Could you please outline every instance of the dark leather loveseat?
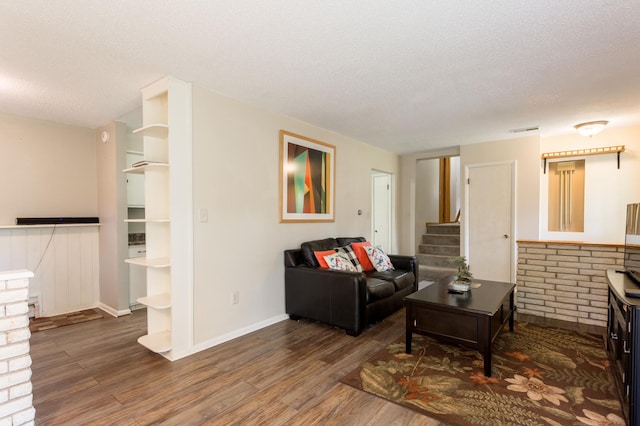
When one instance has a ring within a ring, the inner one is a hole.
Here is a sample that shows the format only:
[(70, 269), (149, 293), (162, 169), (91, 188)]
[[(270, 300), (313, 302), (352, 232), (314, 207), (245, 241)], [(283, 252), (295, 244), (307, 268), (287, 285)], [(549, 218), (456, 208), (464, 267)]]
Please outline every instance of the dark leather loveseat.
[(390, 271), (348, 272), (321, 268), (313, 252), (333, 249), (354, 243), (367, 241), (362, 237), (354, 238), (330, 238), (302, 243), (300, 249), (284, 250), (286, 313), (294, 320), (305, 318), (329, 324), (345, 329), (348, 335), (357, 336), (369, 325), (383, 319), (403, 306), (403, 298), (417, 290), (418, 274), (418, 262), (415, 256), (388, 255), (395, 269)]

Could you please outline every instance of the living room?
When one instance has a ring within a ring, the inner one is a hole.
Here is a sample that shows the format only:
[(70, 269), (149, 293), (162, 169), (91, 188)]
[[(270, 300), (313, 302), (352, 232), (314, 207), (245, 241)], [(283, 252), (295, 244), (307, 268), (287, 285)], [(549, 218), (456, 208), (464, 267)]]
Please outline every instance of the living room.
[[(330, 236), (371, 236), (371, 170), (380, 170), (394, 175), (393, 238), (389, 253), (414, 254), (416, 249), (412, 188), (417, 159), (459, 154), (463, 170), (465, 165), (509, 161), (517, 162), (514, 240), (574, 240), (622, 244), (625, 204), (640, 199), (639, 179), (640, 122), (630, 113), (626, 116), (593, 100), (583, 100), (587, 108), (562, 112), (547, 106), (566, 133), (548, 136), (544, 128), (526, 137), (513, 137), (507, 130), (517, 127), (541, 124), (541, 116), (512, 117), (505, 123), (500, 137), (458, 135), (416, 148), (415, 140), (401, 141), (401, 129), (385, 130), (392, 118), (377, 118), (381, 123), (374, 127), (387, 141), (396, 139), (408, 145), (391, 151), (354, 132), (349, 137), (344, 122), (332, 110), (331, 100), (313, 122), (301, 111), (298, 117), (282, 106), (263, 107), (259, 103), (225, 96), (224, 83), (214, 89), (190, 78), (191, 72), (184, 68), (159, 67), (130, 82), (119, 81), (130, 89), (117, 114), (94, 126), (60, 121), (47, 116), (28, 115), (23, 107), (1, 108), (2, 168), (14, 184), (1, 187), (1, 225), (12, 225), (17, 217), (58, 216), (100, 216), (100, 237), (121, 219), (100, 214), (103, 189), (96, 172), (101, 166), (99, 152), (105, 145), (100, 137), (103, 130), (110, 131), (111, 142), (117, 141), (123, 125), (116, 119), (139, 106), (139, 90), (168, 73), (193, 83), (193, 123), (191, 212), (193, 216), (191, 289), (192, 309), (185, 316), (190, 335), (190, 349), (194, 352), (285, 320), (282, 252), (305, 241)], [(279, 170), (278, 133), (283, 129), (336, 146), (335, 222), (290, 224), (278, 222)], [(590, 214), (583, 233), (560, 234), (547, 232), (546, 175), (542, 168), (541, 153), (625, 144), (618, 169), (614, 154), (590, 157), (587, 172), (586, 209)], [(101, 303), (116, 313), (128, 309), (127, 287), (118, 276), (103, 278), (111, 267), (99, 262), (98, 271), (91, 274), (91, 303)], [(38, 255), (9, 253), (2, 257), (2, 270), (37, 266)], [(602, 133), (589, 139), (575, 133), (574, 124), (597, 119), (611, 121)], [(614, 92), (633, 105), (637, 119), (637, 81), (631, 76), (625, 82), (625, 97), (616, 85)], [(302, 81), (289, 80), (299, 105), (322, 94), (312, 88), (301, 90)], [(628, 74), (634, 77), (635, 55), (630, 50)], [(119, 274), (128, 267), (117, 258), (111, 260)], [(253, 87), (264, 98), (277, 95), (270, 90)], [(200, 223), (196, 214), (202, 209), (208, 210), (208, 220)], [(472, 134), (481, 120), (468, 123)], [(233, 292), (239, 292), (239, 304), (232, 303)], [(58, 90), (65, 93), (73, 84), (66, 83)], [(567, 80), (572, 80), (569, 67), (563, 69)], [(635, 39), (636, 30), (629, 30), (628, 38)], [(43, 231), (41, 238), (46, 246), (48, 234)], [(327, 70), (328, 75), (340, 74), (340, 70)], [(606, 78), (598, 74), (592, 78), (597, 82)], [(94, 247), (90, 253), (105, 254)], [(85, 104), (75, 106), (75, 112), (84, 108)], [(459, 125), (446, 120), (451, 128)]]

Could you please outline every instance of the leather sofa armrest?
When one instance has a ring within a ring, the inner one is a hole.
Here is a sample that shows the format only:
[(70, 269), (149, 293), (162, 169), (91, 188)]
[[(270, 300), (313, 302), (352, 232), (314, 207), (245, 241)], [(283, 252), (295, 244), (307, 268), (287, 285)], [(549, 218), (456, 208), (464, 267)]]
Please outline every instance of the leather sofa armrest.
[(304, 317), (332, 324), (346, 329), (349, 334), (356, 335), (360, 333), (365, 325), (366, 301), (366, 277), (364, 273), (358, 272), (347, 272), (306, 267), (285, 267), (285, 297), (286, 313), (293, 317)]
[(419, 275), (419, 267), (418, 260), (416, 256), (398, 255), (387, 255), (395, 268), (414, 272), (415, 281), (414, 282), (416, 291), (418, 287)]

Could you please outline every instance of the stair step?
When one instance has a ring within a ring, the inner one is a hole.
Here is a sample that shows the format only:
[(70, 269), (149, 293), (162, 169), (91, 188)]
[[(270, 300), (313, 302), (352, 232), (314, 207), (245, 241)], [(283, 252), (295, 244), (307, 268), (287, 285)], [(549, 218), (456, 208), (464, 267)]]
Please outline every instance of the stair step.
[(419, 253), (415, 255), (418, 259), (420, 265), (432, 267), (441, 267), (450, 268), (451, 266), (449, 259), (453, 256), (423, 254)]
[(457, 270), (449, 261), (450, 258), (460, 255), (460, 223), (454, 223), (452, 224), (428, 224), (426, 227), (426, 233), (422, 237), (422, 244), (418, 244), (418, 252), (416, 256), (418, 259), (420, 269), (419, 274), (421, 280), (432, 281), (436, 281), (447, 276), (456, 275)]
[(424, 281), (437, 281), (447, 276), (456, 275), (456, 268), (435, 267), (431, 267), (422, 265), (419, 265), (419, 280)]
[(422, 254), (440, 255), (445, 256), (449, 256), (451, 257), (460, 255), (460, 245), (439, 245), (423, 244), (419, 244), (419, 253)]
[(440, 245), (455, 246), (453, 245), (460, 246), (460, 235), (442, 234), (423, 234), (422, 239), (422, 244), (433, 245)]
[(457, 223), (453, 224), (431, 224), (427, 225), (427, 234), (438, 234), (443, 235), (441, 234), (452, 235), (460, 235), (460, 225)]

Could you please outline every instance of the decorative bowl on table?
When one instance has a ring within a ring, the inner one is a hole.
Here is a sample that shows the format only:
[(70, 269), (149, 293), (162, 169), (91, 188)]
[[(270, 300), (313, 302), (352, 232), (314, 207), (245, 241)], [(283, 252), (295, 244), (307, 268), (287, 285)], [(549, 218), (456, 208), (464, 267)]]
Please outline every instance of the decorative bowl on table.
[(466, 292), (470, 290), (471, 288), (471, 283), (469, 282), (454, 281), (448, 284), (448, 289), (453, 292)]

